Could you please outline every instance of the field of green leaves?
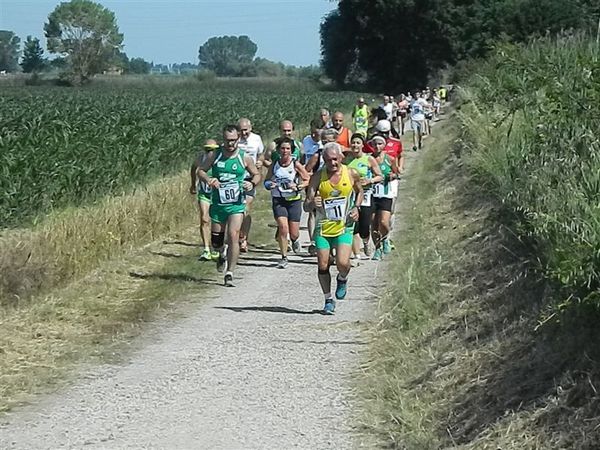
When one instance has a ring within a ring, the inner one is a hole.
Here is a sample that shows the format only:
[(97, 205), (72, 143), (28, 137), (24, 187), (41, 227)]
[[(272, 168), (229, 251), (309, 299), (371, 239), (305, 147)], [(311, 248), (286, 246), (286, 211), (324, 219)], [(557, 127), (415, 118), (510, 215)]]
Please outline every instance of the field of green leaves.
[(574, 299), (600, 300), (600, 51), (596, 39), (583, 36), (565, 36), (550, 40), (542, 40), (523, 47), (507, 46), (499, 48), (496, 54), (480, 67), (467, 83), (468, 87), (462, 91), (463, 103), (460, 114), (470, 164), (497, 196), (516, 213), (518, 233), (537, 246), (535, 252), (548, 276), (569, 289), (568, 295)]
[(290, 82), (284, 83), (252, 81), (215, 81), (203, 83), (191, 79), (185, 82), (114, 85), (105, 84), (79, 89), (55, 87), (4, 87), (0, 93), (0, 116), (2, 120), (0, 139), (0, 228), (26, 225), (48, 211), (72, 205), (87, 204), (107, 194), (119, 194), (152, 179), (178, 172), (191, 161), (199, 145), (206, 137), (218, 138), (222, 126), (244, 116), (250, 118), (258, 132), (275, 130), (280, 120), (287, 118), (305, 126), (320, 107), (348, 109), (355, 97), (351, 94), (318, 91), (310, 84)]

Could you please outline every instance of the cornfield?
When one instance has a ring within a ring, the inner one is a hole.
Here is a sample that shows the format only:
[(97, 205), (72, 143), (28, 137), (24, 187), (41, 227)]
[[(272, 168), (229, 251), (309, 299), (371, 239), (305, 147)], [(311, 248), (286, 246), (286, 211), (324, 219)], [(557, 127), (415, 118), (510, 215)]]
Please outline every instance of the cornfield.
[(354, 99), (350, 94), (320, 92), (310, 85), (298, 83), (277, 84), (272, 82), (224, 82), (202, 83), (190, 81), (186, 83), (164, 83), (124, 86), (99, 85), (95, 88), (77, 89), (53, 87), (5, 87), (0, 94), (0, 228), (23, 226), (51, 210), (73, 205), (88, 204), (103, 196), (123, 193), (152, 179), (176, 173), (191, 161), (202, 141), (207, 138), (219, 138), (221, 127), (243, 116), (251, 119), (255, 130), (272, 132), (283, 118), (306, 125), (320, 107), (348, 109)]

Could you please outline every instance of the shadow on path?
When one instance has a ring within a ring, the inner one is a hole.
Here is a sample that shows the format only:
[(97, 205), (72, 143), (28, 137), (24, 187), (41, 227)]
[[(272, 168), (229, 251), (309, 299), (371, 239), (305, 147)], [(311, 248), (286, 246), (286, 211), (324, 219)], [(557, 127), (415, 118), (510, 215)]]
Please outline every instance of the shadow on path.
[(142, 273), (133, 271), (129, 271), (129, 275), (134, 278), (151, 280), (154, 279), (158, 279), (170, 281), (178, 281), (191, 282), (203, 284), (216, 285), (220, 285), (222, 284), (214, 280), (199, 278), (183, 273), (158, 273), (154, 272), (150, 273)]
[(287, 314), (295, 314), (306, 315), (323, 314), (322, 310), (315, 309), (310, 311), (306, 311), (289, 308), (285, 307), (273, 306), (257, 306), (237, 307), (219, 306), (214, 309), (222, 309), (237, 312), (255, 311), (262, 312), (282, 313)]

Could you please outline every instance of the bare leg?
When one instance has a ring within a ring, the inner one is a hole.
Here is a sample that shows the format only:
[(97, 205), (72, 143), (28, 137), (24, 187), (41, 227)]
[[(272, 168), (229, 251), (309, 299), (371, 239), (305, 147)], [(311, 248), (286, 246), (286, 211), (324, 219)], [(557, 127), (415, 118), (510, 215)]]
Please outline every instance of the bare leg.
[(288, 247), (288, 240), (289, 230), (288, 221), (287, 217), (278, 217), (276, 219), (278, 227), (278, 234), (277, 239), (281, 255), (283, 258), (287, 257)]
[(209, 203), (202, 201), (199, 202), (200, 223), (200, 227), (201, 235), (202, 242), (205, 249), (209, 249), (211, 245), (210, 237), (211, 227), (211, 222), (209, 214)]
[(318, 274), (318, 278), (323, 293), (326, 297), (331, 298), (331, 276), (329, 270), (329, 265), (330, 249), (317, 249)]
[(240, 241), (242, 241), (242, 245), (246, 248), (249, 234), (251, 227), (252, 221), (251, 212), (252, 206), (254, 199), (254, 197), (248, 195), (245, 199), (246, 203), (246, 210), (240, 232)]
[(233, 272), (237, 265), (240, 251), (239, 242), (240, 231), (244, 217), (243, 212), (238, 214), (232, 214), (228, 219), (227, 224), (228, 248), (227, 255), (228, 271)]

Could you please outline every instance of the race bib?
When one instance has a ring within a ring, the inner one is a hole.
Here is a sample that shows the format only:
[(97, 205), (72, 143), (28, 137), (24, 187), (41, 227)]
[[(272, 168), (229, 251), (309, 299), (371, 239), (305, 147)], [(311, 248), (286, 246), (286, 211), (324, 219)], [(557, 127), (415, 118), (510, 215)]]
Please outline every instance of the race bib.
[(383, 183), (377, 183), (377, 184), (373, 186), (373, 196), (376, 197), (380, 198), (385, 196), (385, 187)]
[(210, 194), (212, 191), (212, 187), (203, 181), (199, 181), (197, 187), (197, 192), (199, 192), (205, 194)]
[(371, 200), (372, 194), (373, 194), (371, 189), (369, 189), (364, 191), (363, 200), (363, 201), (360, 206), (367, 207), (371, 206)]
[(329, 199), (325, 199), (323, 203), (327, 220), (334, 221), (340, 221), (345, 220), (346, 212), (346, 207), (347, 203), (346, 198), (331, 198)]
[(223, 204), (227, 204), (238, 203), (239, 201), (241, 191), (240, 190), (240, 186), (238, 182), (234, 181), (220, 184), (218, 191), (219, 191), (219, 203)]

